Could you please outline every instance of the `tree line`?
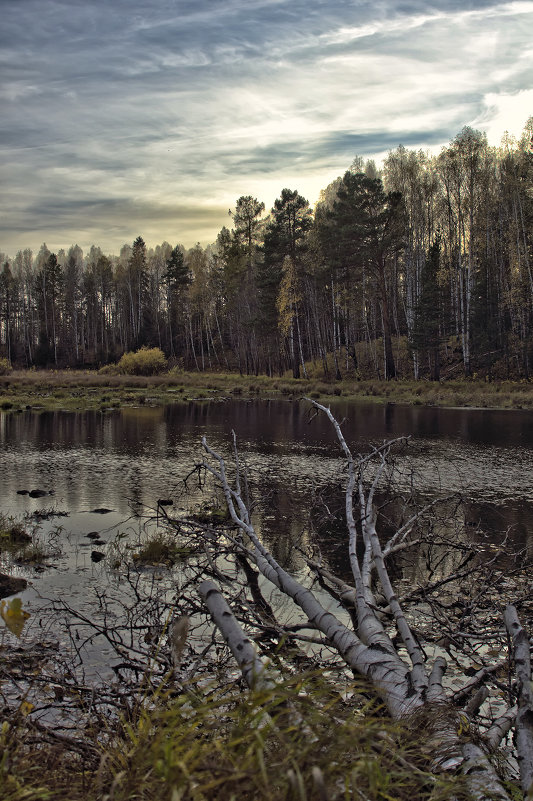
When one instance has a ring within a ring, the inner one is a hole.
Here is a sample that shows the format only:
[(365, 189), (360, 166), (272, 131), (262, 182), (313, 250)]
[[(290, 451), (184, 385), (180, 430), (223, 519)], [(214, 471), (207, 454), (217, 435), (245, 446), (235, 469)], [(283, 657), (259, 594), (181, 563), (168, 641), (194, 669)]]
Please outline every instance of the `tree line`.
[(260, 199), (241, 195), (213, 245), (188, 249), (165, 242), (149, 250), (141, 236), (112, 257), (94, 245), (85, 255), (77, 245), (53, 253), (43, 244), (36, 256), (27, 248), (11, 259), (2, 255), (0, 275), (0, 354), (17, 366), (96, 367), (115, 361), (124, 353), (144, 346), (161, 348), (170, 360), (186, 369), (219, 369), (277, 376), (290, 369), (294, 377), (305, 377), (310, 363), (321, 365), (325, 377), (340, 379), (343, 375), (439, 379), (450, 374), (530, 378), (533, 361), (533, 116), (518, 141), (506, 136), (500, 148), (489, 147), (485, 135), (466, 126), (436, 157), (400, 146), (389, 153), (379, 171), (373, 162), (356, 158), (348, 170), (323, 191), (314, 209), (297, 190), (283, 189), (268, 215)]

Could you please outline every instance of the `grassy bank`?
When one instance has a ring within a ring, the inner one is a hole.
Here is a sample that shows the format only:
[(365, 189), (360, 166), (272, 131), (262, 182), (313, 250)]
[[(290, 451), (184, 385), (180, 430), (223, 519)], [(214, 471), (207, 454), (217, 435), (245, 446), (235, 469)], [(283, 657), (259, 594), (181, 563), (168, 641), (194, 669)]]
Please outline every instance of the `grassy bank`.
[[(0, 790), (4, 801), (134, 801), (228, 801), (241, 798), (257, 801), (338, 801), (345, 799), (445, 801), (467, 799), (462, 777), (431, 775), (429, 755), (422, 736), (432, 729), (428, 721), (417, 721), (417, 726), (394, 724), (368, 703), (366, 710), (311, 678), (301, 677), (262, 694), (212, 689), (183, 688), (131, 710), (128, 720), (116, 721), (106, 732), (99, 724), (94, 732), (62, 742), (46, 736), (21, 714), (3, 722), (0, 737), (4, 758), (0, 762)], [(292, 721), (289, 711), (300, 714), (306, 725)]]
[(533, 409), (533, 383), (504, 381), (456, 380), (437, 383), (425, 381), (387, 381), (372, 380), (358, 381), (350, 379), (328, 383), (321, 380), (294, 379), (290, 377), (244, 376), (238, 374), (209, 372), (199, 373), (172, 372), (150, 377), (125, 375), (105, 375), (90, 371), (29, 371), (16, 371), (0, 377), (0, 409), (14, 411), (26, 409), (58, 410), (108, 409), (126, 406), (158, 405), (195, 400), (234, 398), (280, 398), (295, 399), (306, 395), (318, 400), (332, 401), (336, 398), (421, 405), (517, 409)]

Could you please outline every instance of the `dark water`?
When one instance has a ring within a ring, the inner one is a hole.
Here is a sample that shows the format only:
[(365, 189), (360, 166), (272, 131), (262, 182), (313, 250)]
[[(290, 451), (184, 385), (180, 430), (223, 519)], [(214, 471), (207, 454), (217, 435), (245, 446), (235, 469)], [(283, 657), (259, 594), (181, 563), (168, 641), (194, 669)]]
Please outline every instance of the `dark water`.
[[(192, 475), (186, 493), (183, 480), (202, 459), (201, 437), (205, 435), (213, 448), (231, 457), (232, 429), (237, 433), (240, 456), (247, 464), (256, 526), (278, 559), (296, 571), (304, 565), (296, 547), (317, 540), (309, 515), (316, 501), (315, 488), (321, 488), (322, 499), (332, 508), (341, 503), (343, 460), (331, 424), (306, 404), (286, 401), (234, 401), (221, 403), (213, 402), (154, 408), (129, 408), (112, 412), (51, 412), (10, 414), (0, 413), (0, 500), (3, 513), (19, 517), (42, 509), (69, 512), (44, 523), (40, 532), (46, 541), (56, 524), (62, 527), (51, 540), (57, 555), (42, 572), (5, 562), (0, 567), (29, 579), (30, 587), (22, 594), (25, 606), (32, 611), (29, 627), (42, 625), (37, 613), (43, 598), (65, 598), (79, 609), (88, 611), (96, 593), (116, 580), (106, 561), (93, 564), (87, 532), (99, 532), (107, 550), (118, 533), (140, 539), (142, 524), (136, 514), (155, 509), (158, 498), (173, 498), (175, 510), (192, 508), (203, 500)], [(397, 456), (400, 483), (428, 498), (459, 492), (464, 500), (458, 513), (474, 541), (498, 543), (507, 531), (513, 544), (531, 553), (533, 538), (533, 413), (336, 403), (334, 413), (343, 421), (343, 432), (354, 453), (365, 453), (369, 447), (392, 437), (411, 436), (408, 445), (401, 448)], [(345, 535), (331, 526), (320, 543), (337, 569), (346, 558)], [(40, 498), (17, 494), (21, 490), (38, 489), (51, 493)], [(94, 649), (94, 665), (100, 664), (106, 652)], [(112, 510), (104, 515), (93, 512), (97, 507)]]
[[(257, 526), (267, 540), (275, 541), (279, 557), (297, 543), (305, 542), (309, 532), (309, 515), (315, 486), (333, 486), (341, 480), (343, 463), (332, 426), (323, 415), (314, 415), (308, 404), (285, 401), (227, 401), (153, 408), (132, 408), (111, 412), (55, 412), (0, 414), (0, 488), (2, 511), (16, 516), (50, 507), (70, 513), (57, 521), (78, 548), (77, 559), (86, 566), (89, 553), (86, 532), (97, 529), (107, 541), (110, 529), (119, 524), (135, 529), (131, 514), (155, 508), (158, 498), (173, 498), (175, 505), (190, 508), (199, 498), (185, 494), (183, 480), (202, 458), (201, 437), (205, 435), (212, 447), (230, 457), (232, 429), (237, 433), (239, 449), (248, 466)], [(510, 528), (514, 543), (529, 548), (533, 523), (533, 412), (469, 410), (339, 403), (333, 408), (354, 453), (365, 453), (369, 446), (400, 435), (412, 437), (397, 457), (406, 478), (427, 495), (461, 492), (468, 523), (496, 536)], [(33, 488), (55, 493), (36, 500), (16, 492)], [(92, 510), (103, 507), (112, 510), (108, 515), (95, 515)], [(188, 482), (189, 490), (195, 490), (194, 476)]]
[[(105, 414), (95, 411), (79, 413), (59, 412), (0, 414), (0, 497), (3, 511), (13, 515), (52, 505), (76, 515), (100, 506), (112, 509), (121, 518), (146, 506), (153, 509), (158, 498), (172, 497), (179, 503), (183, 479), (202, 457), (201, 438), (204, 434), (213, 448), (230, 455), (232, 430), (236, 431), (240, 451), (246, 458), (256, 493), (257, 512), (265, 534), (274, 526), (304, 528), (311, 484), (324, 483), (340, 474), (342, 462), (332, 426), (324, 416), (313, 416), (307, 404), (278, 401), (235, 401), (152, 408), (130, 408)], [(517, 536), (526, 537), (533, 521), (533, 412), (469, 410), (339, 403), (333, 408), (354, 453), (364, 453), (370, 445), (405, 434), (412, 438), (399, 459), (408, 461), (418, 486), (429, 493), (462, 491), (477, 515), (491, 518), (490, 527), (514, 526)], [(32, 499), (16, 491), (38, 489), (55, 492), (48, 498)]]

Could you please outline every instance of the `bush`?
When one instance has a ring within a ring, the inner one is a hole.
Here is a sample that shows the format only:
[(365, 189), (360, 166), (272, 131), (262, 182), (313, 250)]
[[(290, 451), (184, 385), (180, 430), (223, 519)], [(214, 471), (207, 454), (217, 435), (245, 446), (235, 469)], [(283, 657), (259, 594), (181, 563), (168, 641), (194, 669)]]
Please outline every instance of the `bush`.
[(12, 372), (12, 367), (10, 362), (7, 358), (1, 357), (0, 358), (0, 375), (7, 375)]
[(120, 371), (117, 364), (109, 364), (101, 367), (98, 371), (98, 375), (119, 375)]
[(158, 348), (148, 348), (144, 347), (135, 352), (130, 352), (123, 355), (118, 364), (118, 371), (123, 374), (148, 376), (157, 375), (167, 369), (167, 361), (162, 351)]

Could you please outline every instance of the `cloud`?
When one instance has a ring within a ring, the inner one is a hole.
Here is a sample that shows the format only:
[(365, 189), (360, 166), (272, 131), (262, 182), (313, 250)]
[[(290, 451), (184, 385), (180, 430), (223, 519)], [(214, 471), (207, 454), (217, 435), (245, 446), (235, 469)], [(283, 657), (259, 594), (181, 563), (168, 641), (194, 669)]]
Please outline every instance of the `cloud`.
[(533, 89), (524, 89), (511, 94), (500, 94), (489, 92), (483, 99), (485, 108), (473, 122), (474, 127), (479, 127), (486, 131), (489, 138), (494, 143), (498, 142), (504, 131), (516, 136), (526, 123), (529, 116), (533, 116)]
[(533, 19), (533, 2), (448, 1), (421, 2), (316, 0), (155, 0), (149, 5), (133, 0), (2, 0), (0, 43), (1, 155), (0, 248), (9, 252), (47, 242), (95, 244), (116, 252), (118, 240), (132, 241), (140, 231), (149, 244), (177, 239), (187, 245), (214, 240), (218, 229), (227, 222), (227, 208), (242, 194), (254, 194), (270, 207), (283, 186), (292, 186), (315, 201), (321, 188), (346, 169), (356, 154), (379, 159), (397, 144), (437, 151), (466, 124), (484, 129), (495, 144), (507, 127), (515, 135), (533, 112), (530, 79), (533, 56), (529, 33)]

